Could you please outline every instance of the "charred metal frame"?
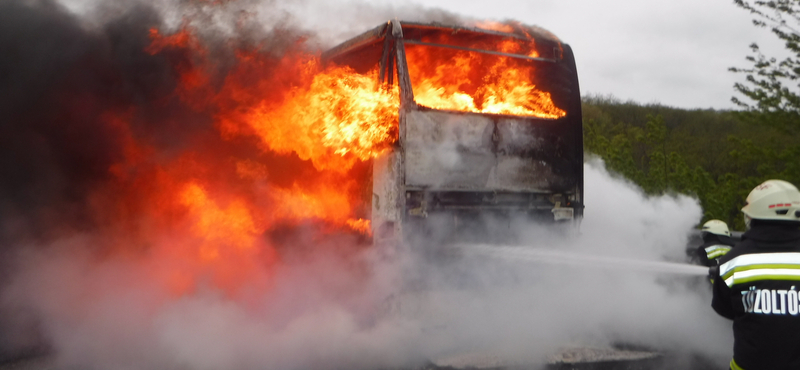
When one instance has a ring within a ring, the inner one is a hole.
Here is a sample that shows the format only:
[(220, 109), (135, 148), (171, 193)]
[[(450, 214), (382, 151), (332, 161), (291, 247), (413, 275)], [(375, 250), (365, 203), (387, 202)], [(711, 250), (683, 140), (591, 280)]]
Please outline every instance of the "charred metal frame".
[(494, 55), (510, 57), (514, 58), (531, 60), (538, 61), (555, 63), (558, 60), (547, 58), (532, 57), (516, 54), (501, 52), (463, 47), (452, 45), (448, 45), (435, 43), (431, 43), (413, 40), (404, 40), (404, 44), (410, 44), (436, 47), (447, 48), (465, 51), (475, 52)]
[[(411, 225), (434, 214), (449, 214), (493, 212), (535, 215), (540, 220), (549, 214), (550, 220), (569, 219), (578, 224), (583, 214), (583, 146), (580, 95), (574, 60), (570, 47), (548, 37), (543, 44), (552, 47), (552, 58), (536, 57), (403, 38), (404, 26), (414, 30), (440, 30), (506, 37), (539, 42), (539, 38), (473, 28), (403, 22), (392, 20), (353, 38), (324, 53), (322, 57), (325, 63), (348, 64), (348, 57), (370, 47), (381, 48), (378, 63), (380, 82), (389, 88), (396, 83), (399, 87), (400, 105), (397, 142), (389, 153), (374, 160), (372, 179), (372, 226), (376, 242), (386, 239), (396, 241), (411, 231), (404, 224)], [(447, 48), (516, 58), (546, 65), (558, 75), (552, 83), (568, 116), (556, 119), (438, 110), (418, 105), (415, 100), (406, 57), (405, 44)], [(438, 143), (428, 137), (443, 133), (455, 136), (461, 128), (459, 124), (474, 130), (469, 136), (456, 140), (458, 155), (476, 158), (478, 165), (447, 168), (431, 161), (427, 145)], [(482, 174), (472, 176), (468, 172), (479, 166)], [(445, 179), (439, 183), (433, 180), (436, 175)], [(458, 120), (458, 124), (444, 122)]]

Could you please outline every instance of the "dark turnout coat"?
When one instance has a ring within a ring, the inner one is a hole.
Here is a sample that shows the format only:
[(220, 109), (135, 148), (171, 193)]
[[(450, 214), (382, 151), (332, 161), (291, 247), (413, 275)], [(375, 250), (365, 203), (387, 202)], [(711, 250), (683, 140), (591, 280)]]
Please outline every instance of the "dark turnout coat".
[(760, 370), (800, 369), (800, 228), (777, 225), (755, 225), (743, 234), (741, 242), (719, 260), (719, 270), (715, 273), (712, 306), (717, 313), (733, 321), (734, 347), (731, 369)]
[(734, 241), (729, 237), (708, 233), (704, 233), (703, 238), (704, 243), (695, 250), (695, 258), (697, 262), (708, 267), (717, 265), (720, 258), (729, 252), (734, 243)]

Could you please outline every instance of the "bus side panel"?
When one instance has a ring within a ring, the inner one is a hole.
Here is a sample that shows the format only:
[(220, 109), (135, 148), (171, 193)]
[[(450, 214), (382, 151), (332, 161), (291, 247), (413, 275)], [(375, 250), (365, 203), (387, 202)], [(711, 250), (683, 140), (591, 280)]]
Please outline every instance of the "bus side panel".
[(454, 189), (483, 189), (487, 187), (496, 162), (492, 149), (493, 122), (489, 118), (476, 115), (467, 115), (433, 111), (409, 110), (406, 122), (406, 133), (404, 150), (406, 170), (406, 185), (413, 187), (428, 187)]
[(564, 119), (549, 121), (526, 118), (503, 118), (496, 121), (496, 144), (497, 168), (495, 172), (496, 185), (492, 188), (529, 191), (565, 192), (574, 187), (577, 181), (577, 175), (574, 170), (574, 163), (583, 159), (575, 157), (571, 141), (572, 131), (566, 126), (569, 122)]
[(577, 183), (577, 175), (574, 171), (574, 161), (581, 161), (581, 158), (575, 158), (566, 138), (562, 136), (566, 130), (559, 129), (558, 122), (541, 123), (531, 119), (521, 118), (517, 119), (486, 115), (425, 110), (409, 110), (406, 122), (405, 144), (403, 148), (405, 157), (406, 187), (429, 188), (443, 190), (552, 192), (568, 190)]

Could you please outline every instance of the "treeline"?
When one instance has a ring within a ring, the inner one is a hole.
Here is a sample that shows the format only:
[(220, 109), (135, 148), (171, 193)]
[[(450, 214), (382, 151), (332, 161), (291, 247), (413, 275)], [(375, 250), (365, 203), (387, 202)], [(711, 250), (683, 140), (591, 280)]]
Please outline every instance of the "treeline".
[(703, 221), (720, 218), (734, 230), (744, 230), (744, 224), (740, 210), (748, 194), (755, 186), (768, 179), (782, 179), (800, 186), (800, 147), (795, 135), (778, 127), (758, 123), (758, 118), (735, 111), (689, 110), (619, 101), (615, 97), (583, 97), (584, 144), (586, 152), (601, 156), (609, 169), (635, 182), (647, 193), (653, 195), (676, 193), (691, 194), (698, 198), (704, 211)]

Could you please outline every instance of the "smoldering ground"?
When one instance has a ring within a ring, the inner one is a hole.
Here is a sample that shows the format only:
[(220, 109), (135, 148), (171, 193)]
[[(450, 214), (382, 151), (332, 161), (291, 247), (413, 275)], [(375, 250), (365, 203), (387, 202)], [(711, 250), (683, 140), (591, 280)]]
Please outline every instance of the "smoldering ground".
[[(75, 16), (51, 1), (7, 1), (0, 4), (0, 77), (0, 159), (0, 231), (2, 278), (0, 346), (8, 353), (44, 344), (61, 367), (154, 369), (355, 368), (402, 367), (457, 357), (465, 353), (492, 353), (512, 363), (543, 363), (551, 352), (568, 346), (606, 346), (620, 342), (680, 353), (697, 353), (725, 362), (731, 345), (727, 324), (709, 311), (707, 288), (665, 276), (590, 268), (558, 268), (460, 255), (435, 264), (412, 247), (385, 251), (366, 246), (359, 237), (314, 220), (260, 229), (259, 249), (220, 271), (182, 256), (183, 213), (172, 210), (168, 218), (152, 214), (165, 200), (158, 195), (170, 189), (160, 187), (164, 165), (186, 177), (208, 176), (212, 189), (237, 190), (269, 212), (272, 203), (258, 196), (261, 188), (290, 184), (298, 178), (315, 176), (313, 166), (295, 156), (267, 153), (255, 138), (219, 138), (214, 115), (178, 88), (198, 63), (183, 47), (148, 53), (153, 29), (179, 28), (184, 20), (174, 14), (193, 14), (186, 22), (214, 21), (226, 26), (203, 28), (212, 89), (223, 85), (235, 57), (230, 44), (258, 45), (263, 55), (276, 56), (309, 48), (315, 43), (314, 33), (277, 21), (259, 27), (237, 4), (220, 10), (205, 2), (150, 6), (134, 3), (85, 11), (92, 19)], [(597, 161), (586, 164), (586, 214), (580, 236), (569, 240), (535, 225), (519, 224), (510, 229), (531, 247), (649, 260), (681, 260), (688, 232), (700, 218), (698, 203), (684, 196), (647, 198), (635, 187), (606, 173)], [(229, 170), (231, 158), (237, 163), (264, 163), (265, 178), (259, 166), (242, 166), (246, 171)], [(251, 182), (224, 183), (225, 178), (247, 179)], [(263, 68), (279, 70), (277, 61)]]

